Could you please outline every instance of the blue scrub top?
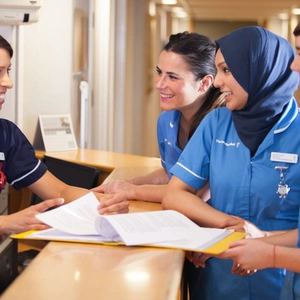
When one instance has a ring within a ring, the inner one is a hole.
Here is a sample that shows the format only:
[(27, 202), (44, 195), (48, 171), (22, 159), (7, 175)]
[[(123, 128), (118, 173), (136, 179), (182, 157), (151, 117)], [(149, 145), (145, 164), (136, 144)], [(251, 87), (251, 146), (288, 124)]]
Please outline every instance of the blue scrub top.
[(30, 185), (35, 182), (43, 176), (48, 168), (39, 160), (35, 157), (35, 151), (30, 143), (25, 136), (15, 124), (5, 119), (0, 119), (0, 161), (3, 165), (2, 170), (6, 176), (8, 183), (12, 185), (17, 190)]
[[(280, 119), (266, 137), (258, 149), (255, 155), (251, 158), (249, 149), (243, 145), (234, 127), (231, 113), (226, 107), (215, 109), (205, 117), (184, 150), (178, 161), (170, 171), (173, 174), (192, 187), (199, 190), (209, 179), (211, 192), (211, 205), (215, 208), (230, 215), (235, 215), (250, 221), (265, 231), (292, 229), (297, 228), (300, 187), (299, 159), (300, 155), (300, 137), (299, 133), (300, 123), (300, 116), (296, 101), (292, 98)], [(202, 288), (202, 299), (265, 299), (278, 299), (285, 274), (285, 270), (279, 269), (268, 269), (260, 271), (251, 276), (242, 277), (231, 274), (232, 261), (210, 258), (205, 265), (201, 282)], [(280, 182), (280, 172), (274, 168), (278, 166), (289, 167), (284, 172), (285, 183), (291, 188), (287, 198), (282, 198), (276, 193)], [(298, 157), (297, 163), (289, 162), (290, 156), (285, 154), (293, 154)]]
[[(300, 300), (300, 274), (291, 271), (287, 271), (286, 278), (285, 276), (283, 287), (280, 296), (280, 300), (285, 300), (289, 299), (294, 300)], [(300, 248), (300, 208), (299, 206), (299, 210), (298, 231), (298, 239), (297, 248)]]
[(157, 137), (159, 148), (161, 160), (162, 167), (165, 169), (168, 174), (169, 178), (171, 177), (171, 173), (169, 172), (171, 168), (177, 161), (182, 152), (178, 145), (178, 134), (181, 112), (176, 110), (166, 111), (162, 112), (158, 119), (157, 124)]

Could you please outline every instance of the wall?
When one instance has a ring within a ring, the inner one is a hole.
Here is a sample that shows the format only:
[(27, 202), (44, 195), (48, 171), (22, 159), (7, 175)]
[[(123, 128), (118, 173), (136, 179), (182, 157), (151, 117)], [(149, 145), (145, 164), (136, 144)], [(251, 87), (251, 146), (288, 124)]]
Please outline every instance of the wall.
[[(76, 91), (73, 86), (73, 15), (74, 7), (77, 6), (86, 9), (87, 1), (81, 0), (71, 1), (49, 0), (43, 0), (39, 21), (35, 24), (16, 26), (0, 26), (1, 33), (4, 30), (8, 31), (8, 38), (15, 50), (15, 56), (12, 62), (12, 76), (15, 86), (15, 91), (9, 92), (12, 96), (6, 104), (1, 116), (6, 117), (16, 122), (31, 142), (33, 142), (39, 114), (49, 114), (70, 113), (72, 107), (74, 107), (72, 100), (77, 98)], [(11, 105), (19, 110), (19, 118), (14, 112)], [(77, 120), (72, 120), (76, 127)], [(14, 72), (18, 72), (15, 79)]]

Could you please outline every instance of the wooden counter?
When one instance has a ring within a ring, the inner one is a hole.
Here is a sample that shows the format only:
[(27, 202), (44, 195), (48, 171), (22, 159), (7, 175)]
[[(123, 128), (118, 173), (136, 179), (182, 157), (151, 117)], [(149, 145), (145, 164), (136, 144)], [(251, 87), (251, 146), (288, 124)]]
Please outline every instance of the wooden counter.
[(87, 299), (91, 300), (107, 299), (111, 300), (116, 299), (120, 300), (125, 299), (131, 300), (135, 299), (171, 300), (178, 299), (179, 284), (181, 277), (183, 257), (183, 252), (178, 250), (154, 249), (139, 247), (109, 246), (100, 246), (94, 245), (50, 242), (44, 249), (19, 276), (1, 297), (1, 300), (9, 300), (14, 299), (23, 300), (39, 300), (68, 299), (76, 300)]
[[(184, 259), (184, 252), (179, 250), (140, 247), (110, 246), (75, 243), (32, 241), (23, 241), (18, 243), (22, 250), (30, 248), (43, 249), (40, 253), (1, 296), (1, 300), (12, 299), (24, 300), (28, 299), (35, 300), (70, 299), (74, 300), (89, 299), (107, 299), (112, 300), (116, 299), (171, 300), (179, 298), (180, 285)], [(148, 173), (161, 167), (160, 159), (92, 150), (80, 149), (78, 151), (56, 152), (50, 152), (45, 154), (54, 157), (99, 168), (102, 174), (102, 180), (106, 182), (117, 179), (124, 179)], [(162, 205), (156, 203), (137, 201), (130, 201), (130, 212), (160, 210)], [(42, 157), (43, 152), (37, 152), (37, 156)]]

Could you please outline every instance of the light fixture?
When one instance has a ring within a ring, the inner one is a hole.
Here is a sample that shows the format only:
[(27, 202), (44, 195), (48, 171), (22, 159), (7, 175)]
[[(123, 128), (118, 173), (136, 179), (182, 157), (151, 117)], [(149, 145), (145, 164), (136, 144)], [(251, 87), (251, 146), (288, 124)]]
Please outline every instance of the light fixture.
[(292, 10), (292, 14), (295, 15), (300, 15), (300, 8), (293, 8)]
[(288, 20), (289, 18), (289, 14), (287, 13), (280, 13), (278, 16), (279, 19), (282, 20)]
[(173, 5), (177, 4), (177, 0), (162, 0), (162, 2), (161, 0), (162, 4), (167, 5)]

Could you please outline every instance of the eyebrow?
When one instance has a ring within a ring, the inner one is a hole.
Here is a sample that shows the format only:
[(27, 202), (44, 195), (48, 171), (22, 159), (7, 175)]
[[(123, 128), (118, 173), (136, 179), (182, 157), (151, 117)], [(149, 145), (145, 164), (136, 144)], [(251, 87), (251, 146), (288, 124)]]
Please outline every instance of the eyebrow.
[(223, 62), (218, 63), (217, 66), (218, 67), (223, 66), (221, 65), (226, 64), (224, 60)]
[[(166, 74), (171, 75), (180, 76), (180, 75), (174, 72), (172, 72), (168, 71), (170, 72), (166, 72)], [(157, 65), (156, 68), (156, 69), (161, 70)]]

